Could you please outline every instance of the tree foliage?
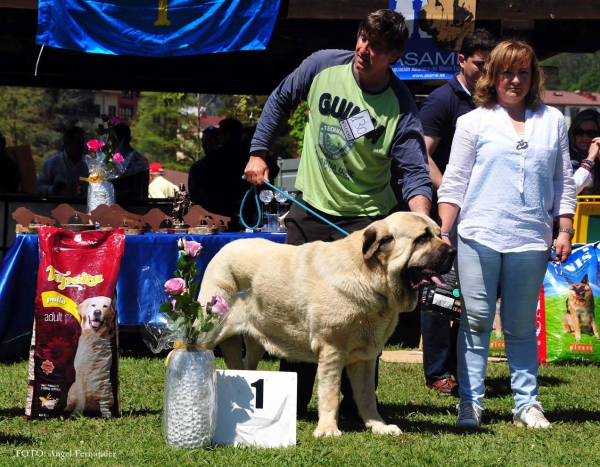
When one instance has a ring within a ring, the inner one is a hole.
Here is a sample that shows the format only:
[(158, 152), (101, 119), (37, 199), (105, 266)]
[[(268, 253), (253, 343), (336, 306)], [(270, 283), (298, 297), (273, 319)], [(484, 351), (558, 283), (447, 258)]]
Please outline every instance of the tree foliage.
[(542, 61), (542, 65), (555, 66), (559, 68), (559, 82), (556, 84), (547, 84), (546, 88), (550, 90), (555, 90), (574, 91), (579, 90), (589, 92), (600, 92), (600, 51), (592, 54), (590, 53), (583, 54), (563, 53)]
[(36, 168), (38, 172), (44, 160), (60, 151), (62, 144), (62, 137), (64, 133), (70, 126), (79, 125), (91, 136), (93, 135), (93, 122), (89, 111), (93, 100), (91, 93), (85, 91), (62, 89), (51, 89), (12, 87), (0, 87), (0, 92), (2, 96), (0, 100), (0, 132), (6, 137), (8, 146), (21, 145), (30, 145)]

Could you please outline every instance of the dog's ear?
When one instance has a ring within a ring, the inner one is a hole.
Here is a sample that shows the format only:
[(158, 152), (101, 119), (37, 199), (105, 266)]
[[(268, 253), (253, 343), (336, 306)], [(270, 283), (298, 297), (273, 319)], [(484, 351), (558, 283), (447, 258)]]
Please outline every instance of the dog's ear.
[(81, 320), (81, 327), (85, 327), (86, 322), (85, 322), (87, 306), (88, 302), (89, 299), (84, 300), (84, 301), (77, 305), (78, 312)]
[(585, 274), (582, 280), (581, 279), (581, 283), (588, 284), (589, 282), (588, 274)]
[(569, 277), (565, 277), (565, 279), (569, 285), (573, 285), (573, 281), (568, 278)]
[(390, 248), (393, 237), (385, 223), (381, 221), (371, 224), (363, 233), (363, 247), (362, 249), (363, 257), (366, 261), (372, 258), (377, 252), (386, 250)]

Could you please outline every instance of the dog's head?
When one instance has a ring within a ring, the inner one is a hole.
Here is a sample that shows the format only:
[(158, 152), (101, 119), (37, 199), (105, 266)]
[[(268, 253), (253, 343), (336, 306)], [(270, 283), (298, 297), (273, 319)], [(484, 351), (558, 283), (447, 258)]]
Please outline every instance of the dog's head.
[(395, 297), (407, 306), (416, 306), (417, 291), (421, 285), (428, 285), (432, 282), (439, 285), (444, 283), (440, 275), (450, 272), (456, 255), (456, 250), (441, 239), (439, 226), (427, 216), (414, 213), (402, 212), (393, 214), (380, 221), (375, 222), (362, 231), (362, 246), (363, 258), (366, 264), (370, 268), (382, 270), (387, 278), (387, 286)]
[(89, 329), (98, 332), (104, 329), (111, 329), (114, 327), (115, 313), (112, 303), (112, 298), (101, 296), (96, 297), (88, 298), (79, 304), (78, 308), (81, 319), (81, 323), (82, 329)]
[(569, 285), (569, 295), (576, 300), (585, 300), (587, 297), (592, 295), (592, 291), (589, 282), (588, 274), (585, 274), (579, 283), (575, 283), (566, 276), (565, 279)]

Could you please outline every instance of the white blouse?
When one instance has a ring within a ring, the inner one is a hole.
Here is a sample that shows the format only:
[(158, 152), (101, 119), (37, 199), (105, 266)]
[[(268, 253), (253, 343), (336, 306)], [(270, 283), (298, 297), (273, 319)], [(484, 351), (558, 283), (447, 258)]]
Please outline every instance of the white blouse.
[(465, 239), (471, 239), (500, 252), (517, 252), (531, 250), (546, 250), (551, 246), (553, 217), (564, 214), (574, 214), (576, 205), (575, 188), (570, 160), (567, 131), (563, 115), (557, 109), (541, 104), (536, 111), (526, 110), (525, 133), (519, 136), (513, 126), (506, 110), (498, 105), (491, 109), (478, 108), (458, 118), (448, 165), (438, 192), (438, 201), (456, 204), (461, 208), (458, 234)]

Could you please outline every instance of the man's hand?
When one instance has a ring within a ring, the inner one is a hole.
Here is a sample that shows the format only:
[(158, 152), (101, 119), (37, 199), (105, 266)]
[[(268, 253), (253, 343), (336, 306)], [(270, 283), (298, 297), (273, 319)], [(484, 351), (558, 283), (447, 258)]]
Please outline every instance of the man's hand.
[(261, 151), (256, 151), (250, 154), (250, 158), (244, 172), (246, 176), (246, 180), (254, 185), (259, 185), (263, 184), (265, 180), (269, 182), (269, 173), (267, 165), (265, 161), (267, 154), (267, 150), (259, 150)]

